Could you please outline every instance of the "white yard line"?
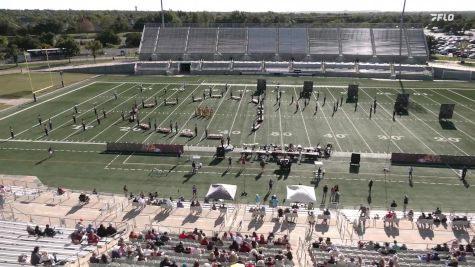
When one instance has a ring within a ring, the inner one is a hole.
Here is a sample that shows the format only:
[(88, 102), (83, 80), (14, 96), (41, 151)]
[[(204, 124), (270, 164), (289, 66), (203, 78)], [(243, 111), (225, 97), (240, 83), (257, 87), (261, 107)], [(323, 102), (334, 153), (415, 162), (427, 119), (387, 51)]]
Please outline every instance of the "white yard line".
[[(209, 122), (206, 126), (206, 130), (211, 124), (211, 123), (215, 117), (215, 115), (218, 111), (220, 107), (226, 98), (228, 93), (231, 90), (227, 90), (223, 97), (222, 98), (218, 106), (215, 111), (214, 111), (212, 116)], [(204, 131), (203, 133), (198, 141), (199, 142), (204, 139), (205, 133)], [(202, 84), (205, 85), (205, 83)]]
[[(103, 94), (108, 92), (119, 87), (123, 85), (124, 84), (120, 84), (98, 95), (96, 95), (76, 105), (79, 106), (92, 100)], [(16, 133), (16, 137), (27, 131), (32, 129), (38, 126), (38, 124), (34, 124), (34, 125), (27, 129), (17, 134)], [(69, 111), (71, 111), (71, 108), (69, 108), (57, 114), (52, 117), (49, 117), (52, 119)], [(67, 123), (64, 123), (57, 127), (59, 128), (65, 125)], [(54, 129), (49, 132), (51, 132), (58, 128), (56, 127), (54, 127)], [(81, 113), (78, 117), (82, 116), (83, 114)], [(93, 108), (89, 109), (92, 110), (92, 109)]]
[[(341, 110), (344, 114), (350, 123), (352, 125), (356, 132), (364, 142), (369, 149), (372, 154), (373, 152), (373, 150), (372, 149), (366, 141), (352, 121), (342, 107)], [(338, 103), (338, 99), (334, 97), (330, 89), (329, 91), (327, 87), (327, 90), (334, 100)]]
[(8, 139), (0, 139), (0, 142), (18, 142), (22, 143), (26, 142), (31, 143), (39, 143), (58, 144), (71, 144), (90, 145), (106, 145), (106, 143), (104, 142), (83, 142), (69, 141), (49, 140), (33, 140), (27, 139), (29, 140), (15, 139), (14, 140)]
[[(448, 91), (460, 96), (470, 101), (475, 102), (475, 100), (467, 97), (456, 92), (451, 89), (447, 89)], [(474, 90), (473, 88), (472, 90)]]
[(126, 158), (122, 163), (123, 165), (128, 164), (127, 161), (136, 153), (134, 152), (133, 152), (127, 157)]
[[(233, 129), (234, 124), (238, 115), (239, 115), (239, 110), (242, 103), (244, 101), (247, 87), (246, 85), (244, 88), (244, 91), (240, 101), (239, 102), (238, 107), (235, 113), (235, 115), (234, 117), (231, 125), (228, 132), (229, 134), (230, 135)], [(230, 90), (230, 87), (227, 89)], [(232, 101), (234, 101), (233, 99)]]
[[(181, 131), (185, 128), (187, 124), (193, 117), (196, 114), (195, 111), (192, 111), (188, 119), (187, 120), (179, 130), (177, 134), (174, 136), (170, 142), (171, 143), (173, 143), (178, 136), (179, 136)], [(198, 106), (198, 107), (202, 107), (200, 106), (205, 102), (203, 101), (202, 100)]]
[[(422, 144), (430, 151), (434, 154), (437, 154), (424, 142), (416, 135), (410, 130), (402, 123), (401, 124), (400, 120), (396, 120), (397, 124), (398, 123), (408, 132)], [(385, 106), (379, 105), (390, 117), (391, 118), (392, 118), (392, 114), (383, 107)], [(360, 90), (365, 93), (369, 98), (373, 100), (374, 98), (370, 96), (367, 92), (362, 89)], [(389, 98), (389, 99), (393, 101), (393, 100), (390, 96), (386, 95), (383, 96), (385, 96)], [(377, 90), (380, 92), (381, 92), (379, 89)]]
[[(435, 133), (446, 140), (450, 144), (464, 154), (468, 156), (470, 155), (456, 145), (451, 141), (429, 125), (417, 116), (414, 116), (417, 120), (421, 122), (429, 128)], [(425, 108), (427, 110), (431, 112), (436, 116), (437, 116), (436, 114), (429, 110)], [(411, 101), (413, 101), (416, 103), (418, 103), (414, 100)], [(394, 89), (392, 90), (396, 90), (398, 89)]]
[[(139, 93), (137, 93), (135, 94), (109, 110), (109, 112), (114, 110), (118, 107), (129, 101), (129, 99), (137, 95)], [(77, 133), (83, 130), (81, 129), (77, 129), (79, 130), (74, 130), (71, 134), (62, 139), (61, 140), (61, 141), (66, 140)], [(85, 125), (88, 126), (95, 122), (96, 120), (97, 119), (93, 119), (88, 123)], [(135, 86), (130, 87), (123, 92), (121, 93), (124, 93), (134, 88), (137, 85), (133, 85)], [(107, 100), (107, 101), (100, 103), (97, 107), (108, 102), (110, 100)], [(85, 112), (81, 114), (85, 114), (93, 109), (92, 107), (91, 109), (89, 109)], [(37, 138), (38, 139), (43, 137), (43, 136), (43, 135)], [(68, 124), (68, 122), (67, 122), (62, 125), (67, 124)]]
[[(308, 140), (309, 146), (310, 147), (312, 147), (311, 141), (309, 135), (306, 125), (303, 114), (302, 109), (299, 109), (299, 110), (302, 120), (306, 134)], [(297, 95), (295, 87), (293, 89), (295, 97), (297, 98), (295, 99), (298, 99), (298, 95)]]
[[(113, 123), (108, 125), (107, 127), (90, 139), (87, 141), (91, 141), (96, 138), (103, 133), (122, 120), (122, 118), (120, 118), (113, 122)], [(168, 87), (168, 85), (159, 90), (151, 96), (147, 98), (147, 100), (155, 96), (162, 91)], [(126, 101), (127, 101), (137, 95), (135, 93), (133, 96), (129, 97)]]
[[(475, 112), (475, 110), (471, 108), (466, 105), (465, 105), (458, 101), (454, 100), (453, 99), (446, 96), (437, 92), (436, 91), (435, 89), (433, 92), (434, 93), (435, 93), (454, 102), (461, 106), (466, 108), (473, 112)], [(474, 122), (470, 120), (456, 112), (453, 113), (455, 113), (467, 120), (471, 122), (471, 123), (475, 123)], [(436, 103), (441, 104), (441, 103), (435, 101), (429, 98), (431, 100)]]
[(281, 110), (280, 108), (278, 109), (279, 113), (279, 123), (280, 131), (281, 147), (281, 148), (283, 152), (285, 148), (284, 147), (283, 136), (282, 125)]
[[(84, 88), (96, 83), (97, 82), (92, 82), (85, 85), (59, 95), (54, 97), (30, 106), (18, 111), (8, 115), (1, 118), (0, 117), (0, 121), (20, 113), (28, 110), (35, 107), (51, 101), (55, 99)], [(74, 87), (75, 85), (85, 81), (81, 81), (76, 83), (59, 90), (63, 90), (67, 87)], [(54, 91), (52, 92), (47, 94), (41, 97), (41, 98), (52, 93), (56, 93), (56, 91)], [(98, 75), (95, 76), (90, 78), (91, 79), (100, 76)]]
[[(173, 113), (175, 113), (176, 110), (179, 109), (182, 104), (186, 102), (186, 101), (200, 86), (199, 84), (196, 88), (181, 101), (180, 102), (174, 110), (170, 113), (169, 114), (158, 126), (159, 127), (165, 122), (166, 122)], [(143, 143), (145, 143), (149, 138), (153, 136), (153, 134), (149, 134), (142, 142)], [(153, 110), (152, 112), (148, 114), (144, 117), (145, 119), (148, 115), (152, 114)], [(178, 134), (180, 133), (175, 133)], [(177, 90), (176, 92), (178, 92)], [(126, 133), (128, 133), (127, 131)], [(157, 107), (158, 109), (158, 106)]]
[[(404, 152), (391, 137), (377, 122), (374, 118), (372, 120), (378, 128), (382, 131), (384, 135), (386, 135), (389, 139), (395, 146), (399, 151), (403, 153)], [(368, 112), (363, 108), (362, 104), (361, 106), (362, 110), (366, 113)], [(388, 150), (387, 152), (389, 152)]]
[(108, 169), (111, 164), (123, 153), (120, 153), (112, 159), (104, 168), (104, 169)]
[[(69, 120), (59, 125), (54, 127), (53, 130), (50, 130), (49, 133), (51, 133), (58, 129), (59, 129), (66, 125), (70, 124), (70, 122)], [(78, 120), (80, 118), (88, 112), (94, 109), (92, 108), (90, 108), (85, 111), (86, 112), (81, 112), (77, 117)], [(134, 87), (131, 87), (118, 94), (119, 95), (120, 95), (128, 91)], [(103, 104), (107, 103), (110, 100), (107, 100), (97, 105), (97, 107), (102, 105)], [(114, 89), (124, 84), (121, 84), (111, 89)], [(45, 135), (42, 135), (37, 138), (38, 139), (39, 139), (43, 137)], [(33, 128), (36, 126), (32, 127)], [(69, 108), (68, 110), (70, 110)]]
[[(414, 96), (411, 101), (418, 104), (423, 108), (431, 113), (436, 117), (438, 118), (438, 114), (435, 113), (431, 110), (425, 107), (421, 106), (418, 102), (414, 100)], [(470, 135), (466, 133), (460, 129), (458, 129), (456, 130), (464, 134), (471, 139), (475, 141), (475, 138), (474, 138)], [(453, 143), (453, 142), (446, 138), (446, 141), (450, 143), (455, 147), (464, 153), (468, 155), (468, 154), (464, 152), (464, 151), (454, 144)], [(439, 103), (435, 101), (426, 96), (425, 97), (434, 102)], [(445, 137), (440, 134), (439, 132), (434, 129), (440, 136), (445, 138)], [(417, 118), (421, 121), (428, 126), (424, 121), (420, 119), (416, 116), (416, 118)]]
[(318, 101), (316, 97), (314, 92), (312, 92), (312, 94), (314, 98), (316, 103), (319, 107), (320, 112), (322, 112), (324, 118), (329, 128), (336, 143), (339, 149), (339, 151), (343, 151), (342, 148), (339, 143), (334, 131), (333, 130), (324, 112), (324, 110), (322, 106)]

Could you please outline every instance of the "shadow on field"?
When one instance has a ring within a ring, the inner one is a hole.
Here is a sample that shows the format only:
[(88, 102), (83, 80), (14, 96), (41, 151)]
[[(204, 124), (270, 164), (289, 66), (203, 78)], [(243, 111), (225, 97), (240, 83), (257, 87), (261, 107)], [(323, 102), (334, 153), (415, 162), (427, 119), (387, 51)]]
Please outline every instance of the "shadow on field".
[(453, 122), (449, 121), (439, 120), (439, 124), (440, 124), (442, 129), (445, 130), (457, 130), (457, 129)]

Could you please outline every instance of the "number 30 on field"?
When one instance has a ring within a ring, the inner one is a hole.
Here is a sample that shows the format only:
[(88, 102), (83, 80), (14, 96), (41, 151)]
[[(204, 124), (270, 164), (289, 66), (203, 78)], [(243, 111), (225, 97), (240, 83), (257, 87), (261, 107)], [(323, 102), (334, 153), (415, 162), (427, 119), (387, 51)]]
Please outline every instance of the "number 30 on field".
[(398, 141), (402, 139), (405, 136), (389, 136), (391, 137), (384, 135), (377, 135), (378, 139), (381, 140), (387, 140), (389, 139)]

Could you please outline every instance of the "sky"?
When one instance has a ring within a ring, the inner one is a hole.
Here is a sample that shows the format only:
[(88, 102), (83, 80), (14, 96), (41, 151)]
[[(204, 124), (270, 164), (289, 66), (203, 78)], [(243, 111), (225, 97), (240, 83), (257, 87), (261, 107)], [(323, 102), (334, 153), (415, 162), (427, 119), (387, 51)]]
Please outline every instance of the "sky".
[[(235, 10), (253, 12), (263, 12), (267, 11), (280, 12), (321, 12), (328, 11), (332, 12), (353, 11), (402, 11), (403, 0), (163, 0), (164, 10), (203, 11), (233, 11)], [(83, 1), (61, 0), (0, 0), (0, 9), (60, 9), (64, 10), (68, 9), (81, 10), (134, 10), (136, 5), (139, 11), (156, 11), (160, 10), (160, 0), (99, 0), (95, 1), (87, 0)], [(407, 0), (406, 7), (406, 11), (475, 11), (475, 0)]]

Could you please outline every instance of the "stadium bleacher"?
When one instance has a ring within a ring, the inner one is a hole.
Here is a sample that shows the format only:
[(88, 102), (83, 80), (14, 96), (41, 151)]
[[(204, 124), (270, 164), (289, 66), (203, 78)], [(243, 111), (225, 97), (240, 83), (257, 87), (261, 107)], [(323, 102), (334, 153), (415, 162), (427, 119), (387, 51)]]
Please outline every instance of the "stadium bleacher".
[(339, 43), (338, 28), (308, 28), (309, 50), (309, 54), (313, 57), (311, 58), (318, 61), (329, 60), (336, 60), (336, 59), (340, 53), (338, 42)]
[(346, 57), (345, 60), (348, 61), (356, 60), (361, 61), (367, 60), (373, 56), (373, 52), (371, 38), (371, 33), (369, 28), (341, 28), (340, 31), (340, 37), (342, 49), (342, 54)]
[(279, 28), (279, 39), (278, 48), (281, 59), (285, 59), (290, 60), (288, 59), (300, 60), (304, 59), (308, 53), (307, 28)]
[(190, 55), (193, 59), (207, 59), (211, 58), (216, 53), (217, 43), (217, 28), (190, 28), (188, 36), (186, 53)]
[(247, 29), (243, 28), (220, 28), (218, 36), (218, 53), (224, 56), (229, 56), (235, 58), (241, 58), (247, 51)]
[(160, 28), (158, 35), (158, 40), (154, 52), (159, 58), (169, 59), (166, 57), (181, 56), (187, 51), (185, 51), (187, 43), (189, 28)]
[(253, 58), (259, 60), (264, 59), (268, 59), (274, 57), (277, 52), (277, 42), (276, 44), (277, 36), (277, 28), (248, 28), (248, 54)]

